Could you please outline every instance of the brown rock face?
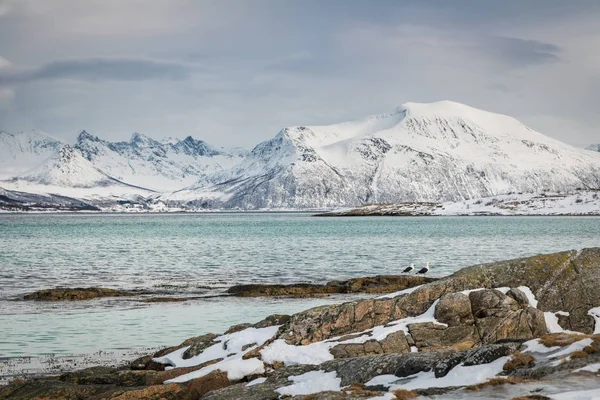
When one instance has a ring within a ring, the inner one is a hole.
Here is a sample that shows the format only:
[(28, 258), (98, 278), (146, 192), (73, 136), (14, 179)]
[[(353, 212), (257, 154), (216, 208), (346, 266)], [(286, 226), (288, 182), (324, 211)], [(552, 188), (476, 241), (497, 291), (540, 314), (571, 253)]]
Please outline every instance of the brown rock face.
[(340, 344), (330, 349), (331, 354), (336, 358), (342, 358), (357, 357), (361, 356), (391, 353), (410, 353), (410, 347), (403, 331), (392, 333), (382, 340), (381, 341), (371, 340), (361, 343)]
[(236, 383), (227, 379), (227, 374), (219, 370), (216, 370), (204, 376), (191, 381), (186, 384), (186, 388), (189, 394), (189, 398), (199, 398), (210, 391), (226, 387)]
[(137, 293), (121, 291), (107, 288), (60, 288), (40, 290), (25, 296), (24, 297), (25, 300), (48, 301), (79, 300), (87, 300), (96, 298), (107, 297), (134, 296)]
[(450, 326), (463, 325), (472, 325), (474, 322), (473, 313), (471, 307), (471, 302), (468, 295), (461, 293), (450, 293), (452, 294), (443, 295), (440, 300), (435, 310), (435, 317), (439, 322), (444, 323)]
[(471, 325), (461, 325), (444, 327), (430, 322), (425, 323), (418, 323), (408, 325), (409, 332), (417, 347), (420, 350), (447, 348), (455, 347), (460, 348), (470, 348), (480, 343), (480, 338), (475, 326)]

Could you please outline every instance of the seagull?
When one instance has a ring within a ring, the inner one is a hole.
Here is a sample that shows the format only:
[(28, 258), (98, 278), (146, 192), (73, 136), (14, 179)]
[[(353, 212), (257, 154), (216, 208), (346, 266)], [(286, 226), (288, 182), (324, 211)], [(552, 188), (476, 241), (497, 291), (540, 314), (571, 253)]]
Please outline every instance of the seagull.
[(420, 269), (417, 273), (422, 274), (424, 274), (428, 272), (430, 268), (430, 262), (427, 262), (426, 266)]
[(408, 273), (412, 271), (413, 271), (414, 267), (415, 267), (414, 263), (410, 265), (410, 266), (403, 270), (403, 273)]

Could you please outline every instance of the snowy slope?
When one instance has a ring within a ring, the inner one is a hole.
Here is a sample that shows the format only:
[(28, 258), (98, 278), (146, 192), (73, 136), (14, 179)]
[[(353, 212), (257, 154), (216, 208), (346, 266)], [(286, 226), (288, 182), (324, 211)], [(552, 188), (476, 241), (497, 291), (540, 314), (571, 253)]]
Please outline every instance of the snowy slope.
[(117, 179), (127, 183), (159, 191), (177, 190), (197, 181), (204, 176), (232, 166), (240, 161), (245, 155), (242, 151), (228, 152), (221, 149), (217, 150), (202, 141), (189, 137), (183, 140), (170, 138), (158, 141), (137, 133), (133, 134), (129, 142), (108, 142), (83, 131), (79, 136), (75, 147), (82, 155), (99, 169)]
[(255, 208), (320, 208), (358, 205), (368, 203), (408, 201), (457, 201), (511, 192), (539, 192), (545, 190), (572, 190), (576, 188), (598, 188), (600, 184), (600, 154), (578, 149), (538, 133), (511, 117), (488, 112), (457, 103), (445, 101), (431, 104), (407, 103), (390, 113), (372, 116), (358, 121), (322, 126), (284, 128), (272, 139), (256, 146), (244, 161), (230, 169), (218, 172), (183, 190), (162, 196), (171, 203), (178, 201), (191, 207)]
[(55, 139), (48, 135), (37, 131), (26, 132), (22, 132), (14, 134), (3, 131), (0, 131), (0, 179), (10, 178), (23, 173), (39, 165), (56, 152), (62, 144), (59, 140)]
[(63, 145), (58, 152), (53, 155), (42, 164), (20, 176), (14, 179), (19, 180), (46, 185), (51, 185), (61, 187), (90, 188), (90, 187), (114, 185), (119, 183), (95, 167), (70, 145)]
[(22, 175), (0, 182), (0, 186), (8, 190), (31, 195), (33, 194), (57, 199), (56, 205), (61, 207), (61, 203), (65, 198), (74, 199), (79, 199), (87, 204), (100, 207), (111, 207), (116, 204), (139, 202), (152, 195), (152, 191), (121, 182), (109, 176), (94, 166), (75, 149), (69, 145), (63, 145), (60, 149), (43, 163)]

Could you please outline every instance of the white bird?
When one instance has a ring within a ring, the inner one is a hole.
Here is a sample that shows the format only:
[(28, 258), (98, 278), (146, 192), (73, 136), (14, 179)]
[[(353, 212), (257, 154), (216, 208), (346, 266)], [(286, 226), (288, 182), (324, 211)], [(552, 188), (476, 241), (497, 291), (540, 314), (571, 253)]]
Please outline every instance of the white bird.
[(417, 273), (421, 274), (425, 274), (425, 273), (429, 272), (430, 266), (430, 262), (427, 262), (426, 266), (420, 269)]
[(403, 273), (407, 273), (411, 272), (414, 268), (415, 267), (414, 263), (412, 264), (404, 270), (403, 269)]

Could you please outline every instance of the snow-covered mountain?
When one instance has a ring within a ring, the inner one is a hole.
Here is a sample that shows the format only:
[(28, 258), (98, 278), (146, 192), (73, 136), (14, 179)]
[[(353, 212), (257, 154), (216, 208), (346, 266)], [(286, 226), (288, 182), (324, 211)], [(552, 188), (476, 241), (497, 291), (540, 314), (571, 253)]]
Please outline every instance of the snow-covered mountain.
[(14, 134), (3, 131), (0, 131), (0, 179), (7, 179), (21, 174), (41, 164), (58, 150), (62, 144), (60, 141), (48, 135), (38, 131), (22, 132)]
[(46, 185), (51, 185), (61, 187), (88, 188), (118, 184), (121, 183), (104, 173), (97, 168), (70, 145), (63, 145), (60, 149), (39, 166), (14, 179)]
[(116, 179), (138, 186), (159, 191), (168, 191), (177, 190), (198, 181), (202, 177), (232, 166), (239, 162), (246, 154), (240, 150), (229, 152), (222, 149), (216, 149), (201, 140), (197, 140), (189, 136), (182, 140), (169, 138), (162, 141), (158, 141), (138, 133), (133, 134), (130, 141), (118, 142), (108, 142), (84, 131), (79, 135), (75, 147), (83, 156), (99, 169)]
[(359, 205), (369, 203), (408, 201), (456, 201), (512, 192), (564, 191), (579, 188), (600, 188), (600, 154), (578, 149), (538, 133), (511, 117), (488, 112), (457, 103), (445, 101), (428, 104), (408, 103), (389, 113), (372, 116), (361, 120), (325, 126), (301, 126), (285, 128), (272, 139), (257, 145), (243, 161), (230, 169), (217, 172), (183, 190), (164, 195), (160, 199), (170, 203), (179, 202), (190, 207), (215, 207), (248, 209), (267, 208), (321, 208)]
[(588, 150), (600, 152), (600, 144), (593, 144), (587, 147), (586, 146), (586, 150)]

